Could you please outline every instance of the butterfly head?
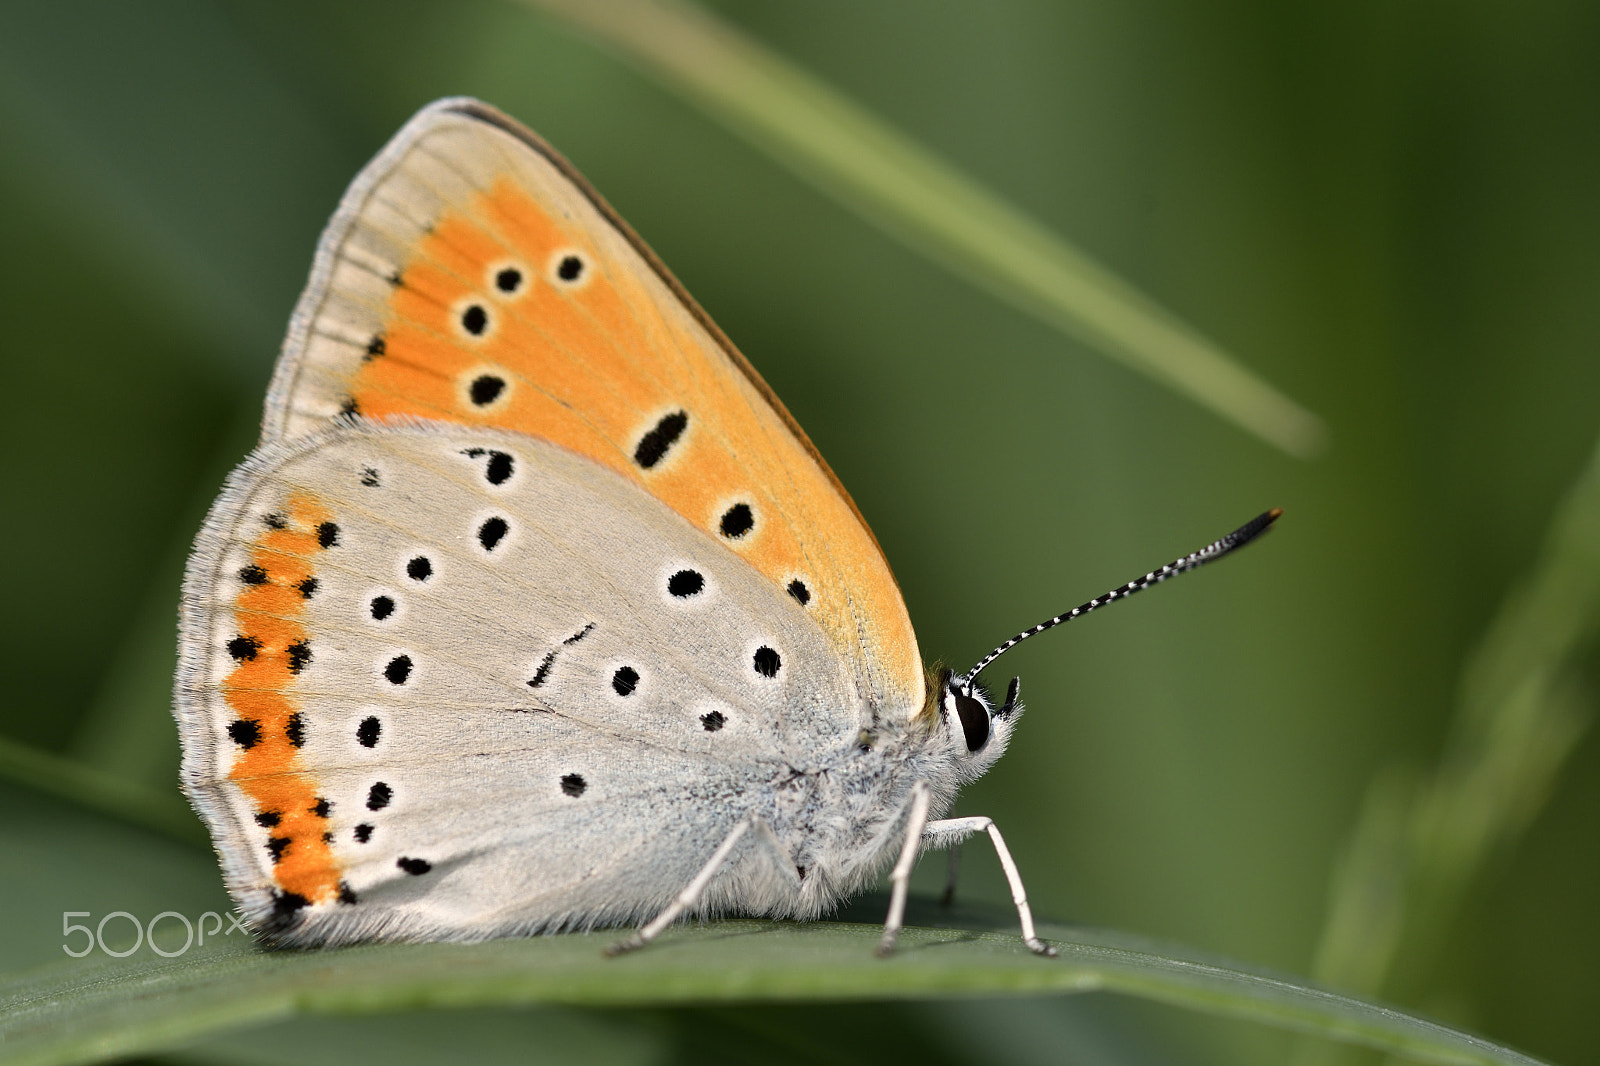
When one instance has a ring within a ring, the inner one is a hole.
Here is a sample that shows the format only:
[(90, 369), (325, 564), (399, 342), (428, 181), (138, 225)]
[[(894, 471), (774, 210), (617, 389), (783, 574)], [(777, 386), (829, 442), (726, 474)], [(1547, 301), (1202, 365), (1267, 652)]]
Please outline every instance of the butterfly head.
[(1003, 754), (1021, 708), (1018, 698), (1019, 679), (1012, 679), (1005, 703), (996, 707), (984, 688), (944, 667), (937, 667), (930, 675), (930, 703), (955, 762), (965, 774), (975, 777), (982, 774)]

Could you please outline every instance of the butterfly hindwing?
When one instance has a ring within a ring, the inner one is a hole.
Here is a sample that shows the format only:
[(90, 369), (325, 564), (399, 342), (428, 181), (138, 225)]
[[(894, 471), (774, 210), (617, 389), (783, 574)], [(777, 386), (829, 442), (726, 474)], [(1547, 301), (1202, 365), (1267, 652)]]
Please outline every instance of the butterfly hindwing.
[(430, 106), (411, 121), (354, 183), (321, 243), (310, 284), (297, 309), (268, 402), (265, 439), (287, 440), (318, 429), (344, 413), (383, 419), (406, 416), (511, 430), (550, 441), (594, 461), (660, 501), (705, 536), (734, 552), (821, 627), (863, 698), (887, 716), (909, 716), (921, 705), (923, 680), (915, 637), (889, 566), (848, 496), (770, 390), (634, 234), (551, 148), (502, 114), (475, 101), (449, 100)]
[(354, 422), (262, 449), (235, 474), (203, 532), (186, 584), (178, 710), (185, 740), (184, 783), (221, 842), (228, 882), (256, 925), (288, 942), (333, 942), (375, 936), (470, 938), (645, 916), (666, 903), (737, 817), (778, 801), (784, 782), (835, 756), (872, 718), (846, 666), (800, 604), (630, 480), (554, 444), (512, 433), (452, 426)]

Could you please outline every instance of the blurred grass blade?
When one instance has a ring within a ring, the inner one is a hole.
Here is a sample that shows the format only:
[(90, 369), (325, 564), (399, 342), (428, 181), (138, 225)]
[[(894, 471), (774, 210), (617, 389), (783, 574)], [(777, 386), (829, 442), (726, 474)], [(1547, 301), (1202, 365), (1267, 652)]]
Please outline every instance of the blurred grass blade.
[(696, 101), (724, 124), (871, 221), (1003, 299), (1186, 396), (1291, 455), (1310, 458), (1325, 446), (1325, 431), (1320, 420), (1231, 359), (1224, 352), (1041, 224), (905, 137), (811, 75), (705, 11), (677, 0), (522, 0), (588, 31), (616, 52)]
[(72, 1063), (161, 1051), (211, 1032), (303, 1013), (363, 1013), (445, 1007), (556, 1004), (612, 1007), (724, 1002), (929, 998), (982, 994), (1117, 991), (1215, 1014), (1243, 1018), (1401, 1054), (1420, 1063), (1528, 1065), (1536, 1060), (1432, 1022), (1269, 975), (1242, 970), (1125, 935), (1046, 926), (1040, 931), (1061, 949), (1061, 959), (1042, 960), (1023, 949), (1014, 933), (909, 927), (893, 960), (874, 958), (877, 924), (735, 922), (708, 923), (676, 930), (651, 949), (618, 959), (604, 958), (599, 950), (615, 933), (541, 937), (474, 944), (376, 945), (337, 950), (264, 952), (221, 936), (168, 960), (144, 952), (120, 960), (98, 955), (56, 963), (0, 981), (0, 1064)]
[(176, 782), (171, 790), (159, 790), (0, 736), (0, 777), (69, 801), (99, 813), (190, 843), (206, 845), (209, 839), (204, 828), (177, 791)]
[[(1593, 719), (1593, 700), (1579, 682), (1573, 660), (1592, 645), (1600, 617), (1600, 450), (1598, 446), (1587, 467), (1559, 507), (1532, 573), (1506, 600), (1463, 670), (1453, 730), (1438, 768), (1426, 779), (1395, 768), (1375, 780), (1336, 875), (1313, 974), (1320, 982), (1374, 996), (1389, 989), (1410, 996), (1421, 980), (1470, 883), (1496, 853), (1508, 848), (1539, 812), (1567, 758)], [(1300, 1062), (1324, 1061), (1325, 1054), (1308, 1050)]]

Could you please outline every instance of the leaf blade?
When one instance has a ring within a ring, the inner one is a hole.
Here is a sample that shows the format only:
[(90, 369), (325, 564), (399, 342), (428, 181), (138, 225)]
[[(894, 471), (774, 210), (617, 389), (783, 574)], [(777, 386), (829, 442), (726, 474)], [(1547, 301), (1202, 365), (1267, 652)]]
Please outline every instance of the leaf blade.
[(1041, 929), (1063, 952), (1057, 960), (1035, 958), (1010, 932), (908, 926), (896, 957), (880, 961), (871, 954), (879, 929), (869, 924), (825, 922), (806, 925), (741, 920), (676, 929), (651, 949), (613, 960), (600, 953), (615, 933), (575, 934), (473, 944), (390, 944), (327, 951), (267, 952), (238, 943), (213, 945), (173, 960), (144, 957), (55, 963), (0, 981), (0, 1063), (70, 1063), (156, 1051), (215, 1031), (302, 1013), (362, 1013), (436, 1007), (560, 1004), (572, 1006), (657, 1006), (715, 1002), (887, 999), (1107, 990), (1359, 1043), (1432, 1063), (1522, 1066), (1536, 1061), (1464, 1033), (1393, 1010), (1122, 934), (1051, 926)]

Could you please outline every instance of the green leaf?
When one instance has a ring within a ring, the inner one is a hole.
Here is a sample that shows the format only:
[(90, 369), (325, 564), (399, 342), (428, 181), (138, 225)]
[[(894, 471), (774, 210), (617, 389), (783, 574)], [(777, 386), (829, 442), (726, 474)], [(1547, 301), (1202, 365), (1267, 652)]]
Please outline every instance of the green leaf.
[(1321, 420), (1245, 368), (1224, 351), (1041, 223), (878, 119), (812, 75), (696, 6), (665, 0), (523, 0), (590, 33), (610, 49), (684, 95), (738, 135), (881, 228), (1006, 301), (1176, 391), (1288, 453), (1305, 459), (1323, 450), (1326, 433)]
[(873, 955), (880, 928), (865, 922), (786, 923), (741, 920), (701, 924), (673, 930), (648, 949), (615, 959), (601, 955), (616, 931), (463, 944), (374, 945), (327, 951), (261, 951), (233, 933), (165, 960), (144, 948), (123, 960), (96, 954), (15, 974), (0, 983), (0, 1063), (68, 1063), (159, 1051), (228, 1028), (303, 1014), (353, 1014), (444, 1007), (556, 1005), (619, 1007), (733, 1002), (927, 998), (1018, 993), (1118, 992), (1386, 1050), (1421, 1062), (1448, 1064), (1527, 1064), (1535, 1060), (1474, 1037), (1400, 1012), (1123, 934), (1056, 926), (1040, 927), (1062, 956), (1051, 961), (1028, 953), (1011, 930), (908, 926), (895, 957), (882, 961)]

